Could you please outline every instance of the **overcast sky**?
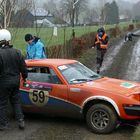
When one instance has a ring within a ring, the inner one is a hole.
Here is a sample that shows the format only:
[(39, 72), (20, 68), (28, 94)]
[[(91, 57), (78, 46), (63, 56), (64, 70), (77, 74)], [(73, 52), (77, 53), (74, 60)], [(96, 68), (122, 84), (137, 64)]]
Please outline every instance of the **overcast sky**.
[[(103, 1), (106, 2), (112, 1), (114, 0), (88, 0), (86, 1), (90, 1), (91, 5), (93, 2), (94, 4), (98, 2), (98, 3), (101, 2), (103, 3)], [(33, 0), (35, 1), (39, 4), (38, 5), (42, 6), (45, 1), (45, 3), (50, 0)], [(140, 1), (140, 0), (115, 0), (118, 1), (127, 1), (132, 3), (136, 3), (136, 2)], [(61, 0), (52, 0), (55, 2), (59, 2)]]
[[(140, 1), (140, 0), (122, 0), (123, 1), (128, 1), (134, 3), (138, 2), (139, 1)], [(41, 3), (46, 2), (50, 0), (40, 0), (42, 1), (38, 0), (34, 0), (36, 1), (40, 2), (38, 3), (43, 2)], [(88, 0), (86, 1), (96, 2), (97, 0)], [(59, 2), (61, 0), (55, 0), (53, 1)], [(106, 1), (114, 1), (112, 0), (103, 0)], [(119, 0), (115, 0), (117, 1)], [(101, 0), (98, 0), (99, 1)]]

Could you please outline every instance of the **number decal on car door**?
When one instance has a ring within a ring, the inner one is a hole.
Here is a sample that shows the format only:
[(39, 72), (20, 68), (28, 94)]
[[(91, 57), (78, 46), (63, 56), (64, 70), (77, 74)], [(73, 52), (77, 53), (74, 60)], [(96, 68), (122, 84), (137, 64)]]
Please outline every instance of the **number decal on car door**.
[(47, 91), (39, 90), (35, 89), (31, 89), (29, 93), (29, 97), (32, 103), (38, 106), (44, 106), (46, 103), (47, 105), (48, 99), (49, 92)]

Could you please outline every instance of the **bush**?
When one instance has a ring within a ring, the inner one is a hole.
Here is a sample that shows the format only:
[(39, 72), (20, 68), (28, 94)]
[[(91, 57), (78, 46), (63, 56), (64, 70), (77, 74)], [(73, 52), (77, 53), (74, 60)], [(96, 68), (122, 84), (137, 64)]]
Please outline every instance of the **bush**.
[(94, 69), (94, 68), (96, 64), (96, 49), (90, 49), (86, 50), (79, 58), (76, 59), (85, 65), (89, 68)]
[(110, 28), (109, 31), (109, 36), (112, 37), (116, 37), (121, 34), (121, 30), (120, 30), (119, 26), (116, 25), (115, 28)]
[(136, 23), (136, 28), (140, 28), (140, 23), (138, 23), (137, 25)]
[(130, 31), (134, 30), (135, 26), (134, 28), (134, 24), (130, 24), (128, 27), (128, 31)]

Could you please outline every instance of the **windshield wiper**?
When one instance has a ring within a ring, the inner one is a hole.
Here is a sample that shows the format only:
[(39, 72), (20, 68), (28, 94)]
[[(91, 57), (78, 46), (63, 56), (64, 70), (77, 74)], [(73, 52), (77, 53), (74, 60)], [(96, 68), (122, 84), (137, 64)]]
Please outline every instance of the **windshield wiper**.
[(98, 75), (91, 75), (90, 78), (102, 78), (104, 76)]
[(96, 78), (100, 76), (97, 75), (91, 75), (90, 78)]

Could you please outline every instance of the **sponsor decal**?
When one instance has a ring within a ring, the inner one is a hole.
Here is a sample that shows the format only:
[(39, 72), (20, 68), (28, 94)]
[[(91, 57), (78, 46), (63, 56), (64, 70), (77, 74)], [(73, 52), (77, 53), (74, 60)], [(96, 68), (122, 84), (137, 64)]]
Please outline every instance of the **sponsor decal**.
[(48, 84), (45, 83), (44, 85), (44, 83), (32, 82), (32, 84), (30, 84), (30, 88), (35, 89), (45, 90), (50, 91), (52, 90), (52, 88), (51, 84), (46, 83)]
[(80, 92), (80, 88), (70, 88), (70, 91), (73, 92)]
[(68, 68), (67, 66), (63, 65), (61, 66), (59, 66), (58, 69), (60, 70), (64, 70)]
[(88, 87), (89, 86), (93, 86), (94, 83), (92, 82), (87, 82)]
[(136, 86), (136, 85), (128, 82), (124, 82), (123, 84), (122, 82), (120, 86), (126, 88), (132, 88)]

